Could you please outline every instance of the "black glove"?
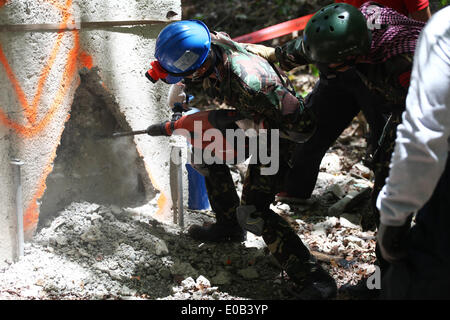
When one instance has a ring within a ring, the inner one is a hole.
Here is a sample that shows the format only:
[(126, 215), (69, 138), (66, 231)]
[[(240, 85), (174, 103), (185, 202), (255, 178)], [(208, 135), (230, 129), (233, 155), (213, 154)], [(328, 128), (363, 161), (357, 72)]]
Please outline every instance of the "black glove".
[(175, 103), (173, 108), (172, 109), (173, 114), (172, 115), (171, 121), (175, 121), (180, 119), (182, 117), (182, 113), (185, 111), (187, 111), (191, 109), (184, 109), (182, 105), (179, 103)]
[(386, 260), (390, 263), (394, 263), (398, 262), (403, 259), (407, 256), (407, 249), (408, 245), (407, 240), (407, 236), (411, 226), (412, 214), (407, 219), (404, 225), (400, 226), (388, 226), (381, 223), (379, 224), (377, 239), (380, 250), (383, 257)]
[(167, 132), (165, 128), (166, 122), (164, 122), (162, 123), (150, 125), (147, 129), (147, 134), (151, 136), (170, 136)]

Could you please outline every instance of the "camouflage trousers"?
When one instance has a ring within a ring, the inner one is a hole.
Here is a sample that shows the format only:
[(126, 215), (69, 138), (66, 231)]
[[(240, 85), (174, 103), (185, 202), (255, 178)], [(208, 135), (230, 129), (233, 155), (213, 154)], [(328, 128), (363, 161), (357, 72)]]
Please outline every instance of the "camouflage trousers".
[(216, 164), (208, 165), (208, 173), (205, 177), (206, 186), (211, 207), (215, 211), (217, 223), (226, 223), (237, 224), (236, 210), (239, 205), (254, 205), (257, 209), (257, 213), (264, 221), (262, 236), (270, 252), (294, 282), (301, 283), (307, 274), (315, 270), (316, 264), (311, 261), (311, 256), (307, 248), (287, 221), (270, 209), (270, 204), (274, 201), (276, 193), (282, 189), (285, 175), (289, 167), (289, 161), (296, 144), (285, 140), (280, 140), (279, 156), (279, 171), (273, 175), (261, 175), (262, 164), (249, 164), (244, 180), (241, 200), (240, 201), (229, 168), (226, 164)]

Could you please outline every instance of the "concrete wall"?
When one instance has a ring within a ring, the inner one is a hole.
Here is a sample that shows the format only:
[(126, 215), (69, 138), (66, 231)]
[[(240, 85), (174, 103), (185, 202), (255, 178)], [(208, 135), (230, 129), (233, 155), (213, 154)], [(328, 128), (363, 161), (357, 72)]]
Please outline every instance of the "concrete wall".
[[(26, 24), (56, 24), (58, 28), (52, 31), (0, 31), (0, 38), (0, 244), (0, 263), (13, 257), (15, 227), (14, 182), (9, 158), (18, 158), (26, 162), (22, 169), (24, 223), (27, 239), (31, 238), (37, 226), (39, 215), (39, 202), (45, 192), (47, 176), (52, 172), (57, 148), (69, 117), (75, 92), (80, 82), (79, 71), (83, 68), (97, 67), (104, 89), (108, 91), (132, 130), (145, 129), (149, 124), (167, 119), (170, 113), (166, 105), (167, 86), (163, 84), (154, 85), (148, 82), (143, 75), (153, 57), (155, 39), (165, 24), (106, 27), (88, 27), (77, 30), (63, 30), (66, 25), (80, 22), (136, 20), (156, 20), (173, 21), (181, 19), (181, 9), (180, 0), (41, 0), (9, 0), (0, 2), (0, 26)], [(171, 206), (168, 170), (169, 149), (164, 138), (151, 138), (137, 135), (134, 139), (139, 154), (143, 158), (148, 176), (157, 192), (159, 214), (168, 214)]]

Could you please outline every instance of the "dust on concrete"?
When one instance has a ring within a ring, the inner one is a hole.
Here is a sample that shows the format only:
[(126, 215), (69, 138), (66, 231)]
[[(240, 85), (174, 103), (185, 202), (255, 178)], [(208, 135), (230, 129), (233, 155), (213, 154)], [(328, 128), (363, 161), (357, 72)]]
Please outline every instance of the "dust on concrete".
[(61, 138), (61, 142), (57, 149), (53, 169), (47, 178), (46, 184), (47, 188), (41, 200), (40, 218), (39, 227), (46, 223), (48, 219), (73, 201), (87, 201), (106, 204), (115, 204), (120, 206), (144, 204), (155, 196), (156, 192), (150, 182), (142, 159), (139, 155), (132, 137), (122, 137), (113, 139), (112, 134), (117, 131), (129, 131), (130, 129), (113, 100), (101, 83), (98, 72), (95, 68), (89, 71), (86, 70), (80, 74), (81, 80), (74, 97), (70, 117)]

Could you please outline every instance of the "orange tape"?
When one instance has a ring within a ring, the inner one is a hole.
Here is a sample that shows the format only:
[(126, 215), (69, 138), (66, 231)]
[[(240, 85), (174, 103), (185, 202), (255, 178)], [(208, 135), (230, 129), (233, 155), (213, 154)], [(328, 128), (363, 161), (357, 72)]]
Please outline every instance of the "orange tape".
[(250, 43), (256, 43), (276, 38), (290, 33), (296, 31), (303, 30), (309, 20), (314, 14), (312, 14), (305, 16), (274, 25), (254, 32), (234, 38), (233, 40), (237, 42)]

